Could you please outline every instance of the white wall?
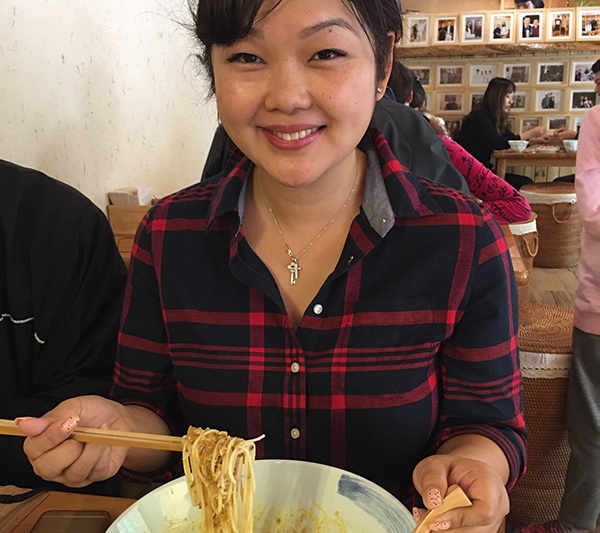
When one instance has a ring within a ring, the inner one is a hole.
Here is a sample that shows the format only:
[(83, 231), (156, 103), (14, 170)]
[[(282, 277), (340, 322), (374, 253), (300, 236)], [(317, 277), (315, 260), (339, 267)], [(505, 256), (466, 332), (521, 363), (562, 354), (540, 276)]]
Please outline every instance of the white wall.
[(163, 196), (198, 180), (216, 124), (216, 113), (213, 102), (205, 103), (206, 88), (193, 54), (199, 50), (190, 33), (175, 21), (190, 21), (184, 0), (0, 0), (0, 158), (38, 169), (79, 189), (103, 209), (107, 203), (107, 192), (121, 187), (141, 185), (153, 187), (157, 196)]

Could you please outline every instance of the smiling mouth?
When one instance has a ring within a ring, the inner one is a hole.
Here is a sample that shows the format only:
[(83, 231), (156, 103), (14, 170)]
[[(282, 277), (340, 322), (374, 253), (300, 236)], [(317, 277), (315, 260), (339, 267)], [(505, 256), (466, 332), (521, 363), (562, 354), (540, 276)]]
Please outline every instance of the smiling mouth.
[(312, 128), (291, 133), (284, 133), (280, 132), (272, 131), (273, 134), (279, 138), (285, 141), (292, 141), (302, 139), (314, 133), (319, 130), (319, 127)]

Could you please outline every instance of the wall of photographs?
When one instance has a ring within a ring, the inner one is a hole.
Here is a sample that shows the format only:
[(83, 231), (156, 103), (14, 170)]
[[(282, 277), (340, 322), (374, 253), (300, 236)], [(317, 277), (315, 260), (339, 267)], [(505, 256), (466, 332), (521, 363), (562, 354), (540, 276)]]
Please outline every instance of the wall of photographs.
[(427, 107), (430, 112), (443, 118), (452, 132), (461, 126), (462, 119), (482, 97), (489, 80), (497, 75), (514, 80), (517, 90), (514, 95), (509, 127), (518, 134), (540, 125), (552, 130), (559, 128), (577, 129), (586, 110), (595, 105), (594, 76), (590, 66), (599, 58), (600, 54), (573, 54), (569, 52), (559, 54), (539, 53), (517, 57), (509, 56), (460, 58), (409, 58), (400, 60), (412, 70), (423, 85), (428, 97)]

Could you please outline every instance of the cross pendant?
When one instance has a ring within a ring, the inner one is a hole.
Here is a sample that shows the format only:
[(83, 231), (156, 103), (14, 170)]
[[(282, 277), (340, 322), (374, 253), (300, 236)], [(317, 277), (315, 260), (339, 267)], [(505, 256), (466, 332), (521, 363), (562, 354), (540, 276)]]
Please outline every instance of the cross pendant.
[(299, 271), (303, 269), (298, 264), (297, 258), (293, 257), (291, 257), (291, 261), (289, 265), (287, 267), (290, 272), (290, 281), (291, 285), (295, 285), (299, 277)]

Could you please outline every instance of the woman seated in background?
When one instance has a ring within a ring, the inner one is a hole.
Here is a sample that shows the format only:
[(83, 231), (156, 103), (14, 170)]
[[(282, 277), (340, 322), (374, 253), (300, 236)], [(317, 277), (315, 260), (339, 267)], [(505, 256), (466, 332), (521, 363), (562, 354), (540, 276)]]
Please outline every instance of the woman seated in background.
[[(546, 133), (545, 128), (541, 127), (532, 128), (520, 136), (512, 132), (507, 126), (514, 93), (516, 89), (515, 83), (506, 78), (496, 77), (489, 82), (481, 102), (463, 120), (461, 128), (455, 135), (454, 140), (479, 161), (490, 169), (492, 168), (492, 154), (494, 150), (509, 149), (509, 140), (527, 140), (532, 144), (547, 144), (551, 138)], [(531, 178), (517, 174), (507, 173), (504, 179), (517, 189), (526, 184), (534, 182)]]
[[(418, 79), (413, 79), (409, 105), (414, 108), (423, 112), (430, 122), (433, 128), (442, 140), (453, 164), (465, 179), (472, 195), (490, 210), (496, 220), (501, 224), (525, 221), (531, 217), (531, 209), (526, 199), (510, 184), (495, 174), (488, 168), (476, 159), (461, 146), (450, 138), (444, 122), (442, 118), (429, 114), (426, 110), (426, 92)], [(397, 92), (396, 88), (392, 86), (392, 91)], [(393, 67), (396, 68), (397, 61)]]

